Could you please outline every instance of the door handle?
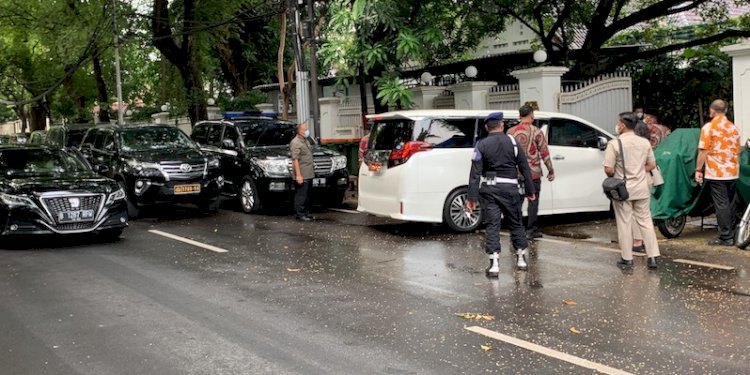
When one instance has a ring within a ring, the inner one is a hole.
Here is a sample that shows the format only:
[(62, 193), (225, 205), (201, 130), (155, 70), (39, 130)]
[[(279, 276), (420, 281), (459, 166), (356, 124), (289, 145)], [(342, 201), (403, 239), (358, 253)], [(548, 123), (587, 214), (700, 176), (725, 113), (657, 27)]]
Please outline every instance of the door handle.
[(555, 155), (553, 158), (553, 160), (564, 160), (565, 158), (564, 156), (560, 155)]

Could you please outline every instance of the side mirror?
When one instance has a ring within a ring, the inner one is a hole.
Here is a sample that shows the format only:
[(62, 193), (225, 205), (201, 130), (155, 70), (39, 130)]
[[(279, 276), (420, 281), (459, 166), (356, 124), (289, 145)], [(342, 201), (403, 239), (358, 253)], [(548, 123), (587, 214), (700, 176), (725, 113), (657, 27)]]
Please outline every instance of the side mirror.
[(229, 139), (224, 139), (221, 144), (222, 148), (232, 150), (236, 148), (235, 142), (233, 140)]
[(109, 173), (110, 170), (108, 166), (102, 165), (95, 165), (93, 168), (95, 172), (101, 174), (105, 174)]
[(606, 150), (608, 142), (607, 138), (602, 136), (599, 136), (597, 139), (597, 147), (601, 150), (603, 151)]

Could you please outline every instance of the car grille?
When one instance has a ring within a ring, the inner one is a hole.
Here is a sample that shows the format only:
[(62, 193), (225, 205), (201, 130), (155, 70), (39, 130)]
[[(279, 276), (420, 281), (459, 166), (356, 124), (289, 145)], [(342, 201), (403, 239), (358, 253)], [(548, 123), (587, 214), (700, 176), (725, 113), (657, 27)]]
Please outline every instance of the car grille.
[[(80, 196), (72, 195), (70, 196), (63, 196), (42, 198), (41, 200), (44, 204), (56, 222), (60, 219), (58, 214), (61, 212), (93, 210), (95, 218), (97, 216), (103, 197), (102, 195), (90, 195)], [(80, 205), (77, 207), (73, 207), (70, 201), (72, 197), (80, 199)], [(90, 226), (93, 225), (93, 218), (92, 221), (85, 224)], [(74, 224), (67, 223), (60, 226), (69, 226)], [(75, 223), (75, 225), (81, 225), (85, 223)]]
[[(192, 162), (188, 163), (176, 162), (161, 162), (160, 164), (163, 172), (169, 180), (187, 180), (202, 177), (205, 171), (205, 162)], [(183, 168), (183, 165), (187, 165), (191, 168)]]
[(332, 159), (329, 157), (314, 157), (314, 166), (315, 174), (325, 176), (332, 174)]
[(73, 223), (59, 224), (54, 228), (61, 231), (66, 231), (85, 230), (93, 228), (95, 223), (93, 222), (83, 222), (81, 223)]

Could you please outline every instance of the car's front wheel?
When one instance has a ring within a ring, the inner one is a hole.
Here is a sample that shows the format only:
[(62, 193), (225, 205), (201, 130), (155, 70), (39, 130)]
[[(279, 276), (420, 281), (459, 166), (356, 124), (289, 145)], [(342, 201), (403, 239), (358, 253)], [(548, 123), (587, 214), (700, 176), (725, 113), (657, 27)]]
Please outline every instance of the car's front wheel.
[(684, 229), (686, 221), (686, 216), (682, 216), (680, 217), (663, 220), (657, 222), (657, 226), (660, 232), (667, 238), (676, 238), (681, 234)]
[(258, 212), (261, 208), (261, 203), (259, 198), (259, 194), (256, 186), (253, 180), (249, 177), (245, 177), (242, 182), (239, 193), (239, 202), (242, 210), (246, 213), (253, 213)]
[(478, 203), (472, 212), (467, 211), (466, 205), (468, 198), (468, 191), (466, 187), (455, 190), (451, 193), (445, 201), (443, 213), (443, 221), (451, 230), (459, 232), (470, 232), (476, 230), (482, 222), (482, 212)]

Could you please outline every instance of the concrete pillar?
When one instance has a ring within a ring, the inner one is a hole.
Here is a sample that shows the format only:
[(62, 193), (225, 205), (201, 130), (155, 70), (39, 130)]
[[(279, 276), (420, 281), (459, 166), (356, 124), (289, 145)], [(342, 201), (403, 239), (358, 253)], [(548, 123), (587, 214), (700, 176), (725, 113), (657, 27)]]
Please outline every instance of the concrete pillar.
[(455, 109), (482, 110), (488, 108), (488, 102), (487, 98), (491, 87), (497, 86), (497, 82), (485, 81), (466, 81), (447, 87), (454, 93)]
[(161, 112), (151, 115), (151, 116), (154, 121), (155, 124), (169, 124), (169, 112)]
[(222, 115), (221, 110), (219, 107), (214, 105), (215, 106), (208, 106), (207, 109), (207, 119), (210, 120), (218, 120), (222, 119)]
[(565, 67), (539, 67), (514, 71), (510, 74), (520, 81), (519, 82), (521, 104), (529, 102), (536, 102), (541, 111), (560, 112), (559, 100), (561, 91), (561, 76), (570, 70)]
[(433, 101), (437, 97), (445, 90), (445, 87), (437, 86), (424, 86), (420, 85), (415, 87), (411, 89), (414, 95), (414, 109), (434, 109)]
[(257, 104), (256, 107), (259, 111), (264, 112), (275, 112), (275, 105), (273, 104), (267, 103), (263, 103), (261, 104)]
[(733, 91), (733, 106), (729, 109), (734, 111), (734, 122), (740, 130), (743, 143), (750, 135), (750, 39), (745, 39), (742, 43), (729, 46), (720, 49), (732, 57)]
[(327, 140), (337, 138), (336, 129), (340, 127), (339, 118), (339, 108), (341, 99), (337, 97), (324, 97), (319, 99), (320, 113), (320, 127), (321, 131), (320, 140)]

